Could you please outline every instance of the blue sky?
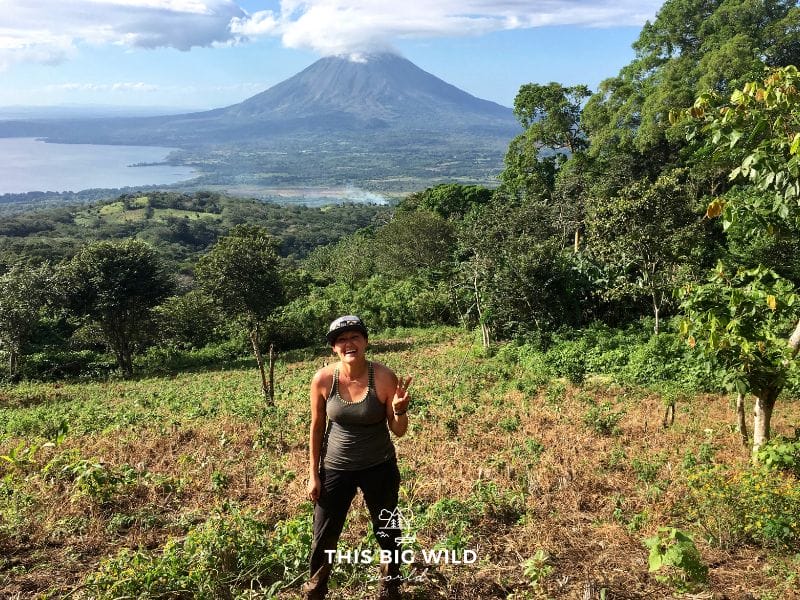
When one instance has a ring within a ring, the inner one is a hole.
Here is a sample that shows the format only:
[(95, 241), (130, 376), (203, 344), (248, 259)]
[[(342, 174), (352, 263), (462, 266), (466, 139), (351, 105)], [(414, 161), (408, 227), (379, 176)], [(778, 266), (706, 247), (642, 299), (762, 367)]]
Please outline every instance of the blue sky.
[(646, 19), (653, 19), (662, 2), (646, 0), (289, 0), (278, 2), (243, 0), (0, 0), (0, 106), (79, 104), (212, 108), (236, 103), (279, 82), (326, 55), (348, 55), (357, 60), (370, 51), (396, 51), (433, 74), (477, 96), (510, 106), (520, 85), (529, 82), (587, 83), (593, 90), (601, 80), (614, 75), (635, 56), (631, 47)]

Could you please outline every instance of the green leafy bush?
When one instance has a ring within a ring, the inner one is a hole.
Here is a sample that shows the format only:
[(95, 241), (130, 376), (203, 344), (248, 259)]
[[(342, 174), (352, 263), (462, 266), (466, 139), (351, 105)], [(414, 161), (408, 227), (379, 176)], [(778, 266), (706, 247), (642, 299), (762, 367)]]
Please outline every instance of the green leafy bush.
[(22, 483), (20, 479), (16, 479), (9, 475), (0, 478), (0, 536), (10, 540), (18, 536), (24, 537), (32, 522), (37, 499), (35, 495), (31, 494)]
[(632, 458), (631, 465), (636, 475), (638, 480), (645, 483), (653, 483), (656, 481), (659, 472), (665, 461), (664, 457), (658, 456), (650, 458)]
[(434, 536), (436, 549), (447, 549), (459, 552), (469, 548), (472, 543), (472, 533), (473, 525), (480, 517), (480, 509), (473, 503), (465, 502), (450, 498), (442, 498), (433, 504), (415, 521), (423, 528), (429, 530)]
[(538, 549), (532, 557), (523, 562), (523, 573), (530, 584), (535, 590), (541, 590), (545, 581), (553, 572), (554, 568), (550, 563), (550, 556), (542, 549)]
[(758, 462), (769, 468), (781, 470), (791, 473), (800, 479), (800, 436), (792, 440), (778, 437), (771, 440), (759, 448), (757, 455)]
[(743, 471), (733, 471), (721, 465), (699, 466), (689, 471), (686, 479), (690, 492), (686, 500), (685, 514), (702, 528), (709, 540), (724, 547), (747, 543), (767, 548), (800, 549), (800, 482), (792, 475), (766, 467), (750, 467)]
[(690, 589), (696, 584), (706, 582), (708, 575), (708, 567), (703, 564), (700, 554), (691, 538), (683, 532), (674, 528), (660, 527), (656, 536), (644, 539), (644, 544), (650, 551), (648, 560), (650, 573), (657, 572), (656, 579), (684, 591)]
[(135, 366), (143, 372), (157, 374), (182, 372), (200, 368), (229, 364), (249, 354), (251, 348), (245, 348), (239, 340), (234, 339), (213, 344), (197, 349), (184, 349), (177, 346), (167, 346), (163, 345), (151, 347), (135, 359)]
[(46, 351), (37, 352), (27, 356), (22, 367), (22, 376), (28, 379), (43, 380), (52, 380), (69, 379), (81, 377), (96, 378), (106, 378), (117, 368), (112, 356), (91, 350), (64, 350), (50, 349)]
[(598, 404), (592, 401), (588, 410), (584, 415), (583, 420), (585, 425), (596, 432), (602, 435), (616, 435), (619, 431), (618, 424), (624, 415), (624, 411), (614, 411), (611, 403), (607, 401)]
[(443, 282), (433, 283), (420, 275), (399, 279), (376, 275), (359, 284), (356, 288), (344, 283), (334, 283), (325, 287), (312, 288), (309, 293), (278, 309), (269, 322), (270, 339), (280, 339), (282, 349), (320, 344), (324, 339), (324, 333), (331, 320), (340, 314), (357, 314), (364, 319), (371, 331), (394, 327), (409, 327), (448, 324), (456, 322), (447, 286)]
[(129, 465), (114, 467), (95, 460), (80, 459), (62, 467), (62, 477), (72, 481), (76, 493), (85, 495), (101, 506), (109, 505), (132, 490), (146, 474)]
[(587, 350), (587, 343), (583, 340), (575, 341), (563, 341), (550, 348), (545, 355), (545, 360), (554, 376), (565, 377), (568, 381), (574, 385), (581, 385), (585, 379), (587, 372), (587, 367), (585, 358)]
[(161, 553), (151, 554), (141, 549), (135, 551), (125, 549), (115, 556), (102, 562), (97, 571), (86, 579), (83, 597), (102, 599), (126, 597), (189, 597), (199, 600), (213, 600), (232, 597), (246, 590), (264, 590), (268, 598), (298, 580), (305, 570), (310, 543), (310, 514), (272, 525), (237, 512), (230, 515), (216, 515), (189, 532), (184, 539), (168, 541)]
[(504, 378), (500, 383), (501, 386), (510, 386), (522, 393), (531, 396), (535, 396), (541, 387), (548, 383), (550, 379), (550, 372), (545, 361), (544, 354), (537, 348), (530, 344), (520, 344), (512, 342), (500, 346), (495, 356), (498, 364), (498, 370), (502, 371)]

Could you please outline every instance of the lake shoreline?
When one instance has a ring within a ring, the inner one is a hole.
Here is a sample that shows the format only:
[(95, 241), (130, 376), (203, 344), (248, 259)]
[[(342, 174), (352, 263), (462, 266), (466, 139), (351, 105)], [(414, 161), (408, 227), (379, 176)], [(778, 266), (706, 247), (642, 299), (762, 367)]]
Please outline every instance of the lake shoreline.
[(197, 168), (173, 162), (167, 159), (177, 149), (169, 147), (80, 144), (65, 144), (32, 137), (0, 138), (0, 196), (7, 194), (23, 194), (31, 192), (72, 193), (96, 189), (116, 189), (134, 187), (147, 187), (188, 183), (203, 175)]

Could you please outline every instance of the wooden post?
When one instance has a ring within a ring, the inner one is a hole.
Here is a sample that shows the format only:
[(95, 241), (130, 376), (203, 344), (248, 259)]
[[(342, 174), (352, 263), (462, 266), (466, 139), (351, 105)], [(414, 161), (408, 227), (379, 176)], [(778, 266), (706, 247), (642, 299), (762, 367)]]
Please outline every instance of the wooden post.
[(263, 357), (260, 348), (260, 343), (259, 328), (256, 322), (250, 333), (250, 337), (255, 357), (256, 357), (261, 379), (262, 389), (266, 404), (272, 404), (265, 372)]
[(274, 404), (274, 365), (275, 361), (274, 344), (271, 342), (269, 352), (269, 398), (270, 404)]

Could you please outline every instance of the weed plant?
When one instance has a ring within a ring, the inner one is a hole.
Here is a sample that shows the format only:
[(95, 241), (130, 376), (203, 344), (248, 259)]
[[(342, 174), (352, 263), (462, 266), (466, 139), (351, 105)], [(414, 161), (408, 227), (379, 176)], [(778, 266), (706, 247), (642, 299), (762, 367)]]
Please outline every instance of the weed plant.
[(257, 590), (269, 597), (297, 581), (305, 569), (310, 533), (310, 513), (272, 525), (236, 511), (231, 514), (216, 515), (192, 530), (182, 539), (170, 539), (160, 553), (151, 554), (143, 550), (124, 550), (114, 557), (103, 562), (95, 573), (88, 578), (82, 598), (115, 599), (122, 597), (189, 597), (206, 600), (237, 596), (246, 590)]
[(687, 479), (690, 495), (686, 502), (687, 517), (696, 522), (711, 543), (727, 548), (740, 544), (753, 544), (767, 548), (796, 551), (800, 550), (800, 483), (793, 475), (763, 466), (753, 466), (741, 471), (734, 470), (725, 465), (699, 465), (688, 472)]
[[(750, 467), (733, 424), (733, 416), (724, 397), (685, 392), (673, 428), (660, 427), (662, 408), (659, 391), (622, 382), (620, 373), (647, 336), (637, 331), (612, 331), (593, 326), (585, 335), (587, 378), (579, 388), (550, 370), (544, 357), (562, 342), (505, 345), (493, 355), (474, 354), (472, 335), (453, 329), (396, 329), (390, 339), (372, 336), (369, 356), (414, 379), (409, 433), (396, 441), (402, 478), (401, 503), (414, 514), (409, 527), (414, 549), (478, 550), (475, 565), (430, 565), (425, 580), (404, 585), (409, 598), (583, 597), (588, 578), (601, 583), (609, 597), (672, 594), (639, 568), (649, 552), (638, 540), (658, 535), (659, 526), (677, 526), (694, 540), (702, 563), (711, 565), (707, 591), (718, 595), (736, 588), (764, 598), (789, 594), (799, 531), (792, 519), (800, 502), (791, 436), (800, 405), (786, 401), (772, 420), (777, 442), (764, 448), (763, 469)], [(252, 364), (120, 381), (22, 383), (0, 389), (0, 596), (216, 598), (299, 598), (309, 549), (310, 515), (303, 476), (307, 468), (308, 384), (314, 372), (332, 358), (313, 349), (280, 357), (276, 367), (276, 406), (266, 406)], [(335, 570), (332, 597), (361, 598), (374, 594), (374, 565), (342, 565)], [(376, 546), (365, 506), (357, 498), (341, 540), (342, 550)], [(672, 346), (661, 341), (646, 352), (664, 352)], [(765, 567), (754, 572), (740, 566), (757, 562)], [(601, 359), (608, 361), (615, 373), (603, 371)], [(541, 552), (550, 558), (528, 564)]]

